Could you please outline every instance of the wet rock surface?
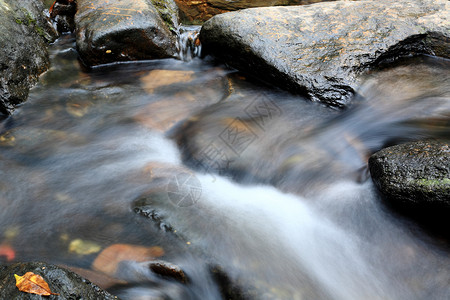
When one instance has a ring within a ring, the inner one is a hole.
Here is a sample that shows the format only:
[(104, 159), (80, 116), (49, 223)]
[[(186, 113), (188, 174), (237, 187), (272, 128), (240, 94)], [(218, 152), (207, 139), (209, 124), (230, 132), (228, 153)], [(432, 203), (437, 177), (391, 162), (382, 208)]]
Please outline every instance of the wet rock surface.
[(418, 0), (406, 2), (384, 1), (346, 1), (328, 2), (305, 6), (256, 8), (216, 16), (204, 24), (200, 33), (204, 54), (212, 54), (230, 65), (294, 92), (308, 95), (314, 101), (320, 101), (332, 106), (342, 107), (349, 103), (358, 84), (358, 77), (366, 71), (375, 68), (381, 63), (395, 60), (399, 57), (420, 54), (427, 54), (448, 57), (450, 53), (448, 12), (450, 8), (449, 1)]
[(37, 82), (39, 74), (45, 71), (49, 66), (49, 61), (47, 49), (48, 42), (53, 41), (56, 37), (56, 33), (48, 21), (43, 12), (44, 8), (42, 2), (38, 0), (32, 0), (16, 1), (6, 0), (0, 2), (0, 42), (1, 46), (0, 57), (0, 113), (6, 114), (10, 114), (18, 104), (22, 103), (27, 99), (29, 88)]
[(320, 2), (323, 2), (324, 0), (251, 0), (237, 0), (233, 1), (221, 0), (175, 0), (180, 8), (183, 20), (189, 22), (200, 23), (209, 19), (214, 15), (236, 10), (257, 7), (277, 6), (294, 5), (302, 5)]
[(160, 260), (156, 261), (154, 261), (149, 263), (149, 268), (155, 273), (160, 275), (164, 277), (172, 278), (182, 283), (186, 283), (188, 280), (183, 270), (178, 266), (174, 264)]
[(170, 7), (174, 6), (167, 3), (172, 1), (146, 1), (142, 0), (129, 2), (119, 0), (105, 1), (78, 0), (78, 10), (75, 16), (77, 43), (77, 47), (82, 60), (86, 65), (90, 66), (119, 61), (166, 58), (176, 56), (176, 41), (175, 36), (170, 27), (178, 20), (171, 19)]
[(369, 162), (370, 171), (374, 182), (380, 191), (390, 200), (407, 206), (420, 207), (450, 208), (450, 145), (449, 141), (431, 141), (421, 141), (402, 144), (386, 148), (376, 153), (370, 157)]
[(100, 299), (111, 300), (119, 298), (101, 289), (87, 280), (68, 270), (56, 266), (38, 262), (31, 263), (18, 263), (8, 266), (0, 266), (0, 288), (1, 292), (0, 299), (4, 300), (17, 299), (43, 299), (44, 297), (19, 291), (16, 286), (16, 281), (13, 274), (23, 275), (27, 272), (32, 272), (43, 277), (48, 284), (52, 292), (60, 295), (52, 295), (44, 298), (49, 299)]
[(60, 0), (53, 3), (49, 10), (50, 16), (56, 25), (58, 32), (62, 33), (66, 33), (73, 32), (75, 28), (74, 16), (76, 12), (77, 8), (76, 4), (76, 0)]

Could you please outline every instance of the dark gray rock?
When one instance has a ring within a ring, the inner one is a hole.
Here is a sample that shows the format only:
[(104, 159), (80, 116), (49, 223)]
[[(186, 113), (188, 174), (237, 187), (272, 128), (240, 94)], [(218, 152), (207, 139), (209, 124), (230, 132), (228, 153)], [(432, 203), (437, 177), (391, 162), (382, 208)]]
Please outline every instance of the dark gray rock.
[(303, 6), (257, 8), (217, 15), (204, 24), (200, 33), (204, 54), (212, 54), (232, 66), (297, 93), (306, 94), (314, 101), (321, 101), (329, 105), (341, 107), (349, 103), (358, 84), (358, 77), (366, 71), (376, 67), (381, 63), (395, 60), (399, 57), (420, 54), (428, 54), (450, 58), (450, 26), (448, 20), (450, 2), (443, 0), (428, 0), (398, 1), (380, 0), (378, 1), (345, 1), (327, 2)]
[(75, 0), (59, 0), (54, 2), (50, 9), (50, 16), (56, 26), (58, 32), (62, 33), (66, 33), (73, 32), (75, 28), (75, 23), (74, 18), (77, 8), (77, 4)]
[[(65, 299), (96, 299), (115, 300), (119, 299), (83, 278), (72, 272), (56, 266), (34, 261), (33, 263), (18, 263), (7, 266), (0, 266), (0, 300), (23, 299), (56, 299), (60, 300)], [(43, 277), (48, 284), (52, 292), (58, 294), (44, 297), (19, 291), (16, 285), (14, 274), (22, 276), (27, 272), (32, 272)]]
[(157, 261), (153, 261), (149, 263), (149, 268), (155, 273), (164, 277), (167, 277), (172, 278), (182, 283), (186, 283), (188, 280), (185, 273), (184, 272), (179, 266), (165, 261), (159, 260)]
[(166, 3), (174, 1), (151, 1), (139, 0), (135, 1), (105, 0), (96, 1), (86, 0), (79, 0), (77, 13), (75, 15), (77, 46), (81, 58), (86, 65), (90, 66), (119, 61), (124, 61), (148, 59), (155, 59), (172, 57), (176, 56), (176, 41), (175, 34), (170, 29), (177, 20), (171, 18), (170, 8), (175, 6)]
[(10, 114), (17, 105), (25, 101), (28, 96), (29, 88), (36, 83), (40, 74), (48, 69), (49, 63), (47, 48), (47, 43), (54, 40), (57, 36), (56, 32), (48, 21), (43, 12), (44, 8), (41, 0), (26, 0), (22, 1), (8, 0), (0, 1), (0, 113), (6, 114)]
[(386, 148), (372, 155), (369, 160), (369, 166), (373, 181), (384, 196), (391, 201), (404, 206), (413, 207), (423, 207), (450, 208), (450, 141), (435, 141), (431, 140), (406, 143)]

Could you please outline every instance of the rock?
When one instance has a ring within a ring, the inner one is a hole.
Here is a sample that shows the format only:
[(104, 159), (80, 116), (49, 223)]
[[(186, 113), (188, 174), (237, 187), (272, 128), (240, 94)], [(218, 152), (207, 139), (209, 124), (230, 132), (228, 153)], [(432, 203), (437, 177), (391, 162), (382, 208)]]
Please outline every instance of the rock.
[[(179, 8), (184, 22), (196, 23), (200, 23), (209, 19), (214, 15), (236, 10), (248, 8), (273, 6), (284, 5), (302, 5), (326, 1), (326, 0), (237, 0), (233, 1), (223, 0), (175, 0)], [(327, 0), (330, 1), (335, 1), (333, 0)]]
[(13, 111), (15, 107), (27, 99), (29, 90), (37, 81), (40, 74), (48, 69), (49, 65), (49, 59), (47, 49), (47, 43), (54, 40), (57, 34), (43, 13), (44, 9), (41, 0), (27, 0), (21, 1), (5, 0), (0, 2), (0, 43), (1, 47), (0, 54), (0, 113), (9, 114)]
[(121, 280), (105, 274), (93, 270), (76, 267), (70, 266), (61, 266), (85, 278), (93, 283), (103, 289), (110, 289), (111, 287), (118, 286), (122, 286), (127, 284), (126, 280)]
[(74, 17), (77, 9), (77, 5), (76, 0), (59, 0), (54, 2), (52, 6), (49, 10), (51, 18), (56, 25), (58, 32), (63, 33), (73, 32), (75, 28), (75, 24)]
[(187, 277), (182, 269), (178, 266), (174, 264), (160, 260), (156, 261), (153, 261), (149, 263), (149, 267), (153, 272), (162, 276), (172, 278), (182, 283), (186, 283), (188, 281)]
[(450, 113), (450, 74), (448, 71), (450, 67), (450, 61), (428, 56), (421, 56), (402, 59), (386, 68), (375, 72), (370, 72), (370, 75), (366, 76), (357, 91), (366, 101), (368, 107), (373, 108), (376, 113), (372, 112), (370, 115), (381, 114), (383, 115), (374, 117), (379, 119), (384, 118), (391, 122), (398, 120), (429, 120), (429, 123), (433, 122), (438, 118), (443, 118)]
[(306, 94), (314, 101), (320, 101), (332, 106), (343, 107), (349, 103), (358, 84), (358, 77), (366, 71), (375, 68), (382, 63), (394, 61), (399, 57), (422, 54), (450, 57), (450, 25), (448, 18), (450, 3), (444, 0), (421, 0), (392, 2), (388, 0), (379, 1), (344, 1), (328, 2), (305, 6), (255, 8), (215, 16), (204, 24), (200, 33), (204, 54), (211, 54), (240, 70), (247, 72), (267, 81), (296, 93)]
[[(206, 2), (211, 6), (230, 11), (249, 8), (260, 7), (276, 6), (297, 5), (303, 5), (321, 2), (324, 2), (324, 0), (237, 0), (233, 1), (225, 0), (207, 0)], [(333, 0), (327, 0), (330, 1), (335, 1)]]
[(32, 272), (43, 277), (48, 284), (52, 292), (60, 295), (52, 295), (45, 298), (50, 299), (105, 299), (110, 300), (118, 298), (101, 289), (97, 286), (86, 280), (74, 273), (65, 269), (56, 266), (38, 262), (30, 263), (17, 263), (12, 265), (0, 267), (0, 299), (4, 300), (17, 299), (41, 299), (43, 297), (19, 291), (16, 286), (16, 282), (14, 278), (14, 273), (21, 276), (28, 272)]
[[(184, 162), (201, 173), (217, 173), (233, 177), (241, 182), (259, 182), (275, 184), (278, 180), (278, 175), (283, 178), (286, 171), (295, 164), (302, 170), (301, 174), (317, 173), (318, 163), (328, 161), (333, 157), (327, 151), (304, 142), (307, 136), (335, 117), (338, 112), (327, 107), (294, 97), (290, 98), (268, 92), (256, 92), (256, 88), (246, 91), (238, 87), (236, 91), (225, 100), (204, 109), (187, 120), (174, 131), (172, 136), (181, 149)], [(296, 182), (297, 187), (299, 178), (295, 175)], [(275, 158), (272, 153), (279, 153)]]
[(430, 141), (422, 141), (406, 143), (386, 148), (372, 155), (369, 160), (370, 173), (375, 184), (383, 195), (392, 202), (409, 207), (433, 207), (437, 209), (445, 208), (450, 209), (450, 141)]
[(218, 102), (227, 94), (227, 82), (225, 76), (225, 71), (219, 68), (214, 68), (197, 73), (191, 70), (166, 70), (158, 69), (152, 70), (146, 75), (141, 77), (142, 86), (149, 94), (153, 94), (158, 97), (158, 101), (154, 101), (143, 107), (135, 117), (135, 120), (147, 127), (162, 132), (166, 132), (180, 122), (188, 118), (193, 114), (208, 106)]
[(90, 66), (120, 61), (167, 58), (176, 56), (176, 39), (171, 27), (179, 21), (170, 18), (171, 14), (169, 8), (173, 7), (171, 0), (159, 1), (152, 1), (139, 0), (135, 1), (105, 0), (98, 1), (84, 0), (78, 0), (78, 10), (75, 16), (77, 47), (81, 58), (86, 65)]
[(209, 6), (208, 2), (207, 4), (207, 0), (175, 0), (180, 10), (180, 18), (183, 23), (200, 24), (214, 16), (214, 15), (224, 13), (229, 11)]
[(151, 0), (151, 1), (156, 8), (159, 13), (161, 17), (169, 27), (169, 29), (174, 30), (178, 29), (179, 25), (179, 10), (177, 5), (174, 0)]

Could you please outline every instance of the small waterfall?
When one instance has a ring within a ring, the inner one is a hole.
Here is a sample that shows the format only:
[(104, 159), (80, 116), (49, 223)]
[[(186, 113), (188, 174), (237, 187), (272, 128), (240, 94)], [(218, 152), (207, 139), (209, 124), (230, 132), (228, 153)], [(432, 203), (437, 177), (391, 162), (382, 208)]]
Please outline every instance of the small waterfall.
[(198, 37), (200, 30), (201, 26), (197, 26), (193, 25), (187, 26), (183, 25), (178, 28), (177, 33), (177, 40), (178, 58), (183, 61), (190, 61), (194, 58), (200, 56), (201, 52), (201, 46), (200, 41)]

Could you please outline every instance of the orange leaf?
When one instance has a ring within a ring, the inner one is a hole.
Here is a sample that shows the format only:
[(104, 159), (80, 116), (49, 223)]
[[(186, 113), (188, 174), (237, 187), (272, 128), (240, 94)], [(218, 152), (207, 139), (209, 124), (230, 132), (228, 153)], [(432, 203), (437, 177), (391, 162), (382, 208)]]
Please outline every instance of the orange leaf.
[(152, 247), (146, 247), (137, 245), (123, 244), (114, 244), (104, 249), (97, 257), (94, 261), (92, 265), (93, 269), (97, 270), (109, 275), (114, 275), (120, 262), (125, 261), (131, 261), (142, 262), (152, 260), (157, 257), (164, 255), (164, 250), (160, 247), (156, 246)]
[(36, 294), (44, 296), (55, 295), (60, 295), (55, 293), (52, 293), (48, 285), (43, 278), (39, 275), (35, 274), (31, 272), (27, 272), (25, 275), (21, 276), (14, 274), (16, 281), (16, 285), (19, 290), (23, 292)]
[(15, 257), (15, 252), (13, 248), (9, 245), (5, 244), (0, 244), (0, 256), (4, 256), (8, 262), (13, 261)]

